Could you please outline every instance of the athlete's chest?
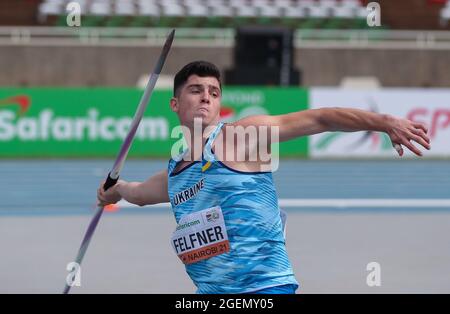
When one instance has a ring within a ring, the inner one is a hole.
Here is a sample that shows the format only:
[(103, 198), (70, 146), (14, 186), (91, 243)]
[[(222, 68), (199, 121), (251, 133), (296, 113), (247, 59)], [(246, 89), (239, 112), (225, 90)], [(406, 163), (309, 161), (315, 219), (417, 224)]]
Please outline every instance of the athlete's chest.
[(182, 214), (209, 207), (220, 205), (223, 200), (226, 199), (228, 194), (233, 192), (233, 181), (237, 179), (225, 174), (221, 169), (204, 162), (196, 162), (185, 167), (178, 172), (170, 174), (168, 180), (168, 190), (171, 204), (173, 209), (178, 213)]

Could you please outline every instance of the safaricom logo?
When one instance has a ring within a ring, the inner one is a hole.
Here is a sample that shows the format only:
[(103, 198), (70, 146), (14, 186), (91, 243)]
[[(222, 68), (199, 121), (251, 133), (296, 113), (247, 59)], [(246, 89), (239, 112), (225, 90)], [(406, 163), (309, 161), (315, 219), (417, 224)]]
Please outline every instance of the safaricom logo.
[[(53, 110), (48, 109), (41, 111), (37, 117), (23, 117), (23, 114), (28, 110), (29, 104), (25, 108), (12, 98), (9, 98), (9, 104), (19, 104), (21, 109), (18, 114), (12, 110), (0, 110), (0, 141), (9, 141), (16, 139), (27, 141), (45, 140), (52, 139), (59, 141), (70, 141), (72, 140), (81, 141), (86, 139), (91, 141), (102, 140), (111, 141), (125, 138), (131, 125), (132, 118), (128, 117), (115, 118), (113, 117), (99, 117), (99, 112), (94, 108), (88, 108), (86, 116), (76, 117), (70, 117), (56, 116)], [(148, 140), (167, 139), (169, 136), (169, 128), (168, 121), (164, 118), (143, 118), (137, 132), (136, 137), (142, 140)], [(5, 104), (5, 101), (0, 101), (0, 105)]]

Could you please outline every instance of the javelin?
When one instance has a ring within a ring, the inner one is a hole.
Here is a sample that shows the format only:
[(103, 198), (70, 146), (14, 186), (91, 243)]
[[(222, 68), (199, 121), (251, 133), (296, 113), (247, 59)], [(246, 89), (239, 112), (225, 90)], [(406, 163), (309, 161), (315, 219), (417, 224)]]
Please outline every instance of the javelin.
[[(159, 75), (161, 71), (172, 44), (174, 38), (175, 30), (172, 30), (167, 38), (158, 61), (155, 66), (147, 84), (143, 95), (137, 109), (128, 133), (121, 147), (120, 151), (103, 187), (105, 191), (116, 184), (119, 178), (120, 172), (122, 168), (134, 137), (149, 101)], [(98, 206), (97, 210), (90, 223), (80, 246), (75, 262), (80, 265), (87, 250), (88, 246), (103, 212), (103, 206)], [(63, 294), (67, 294), (70, 290), (71, 286), (66, 282)]]

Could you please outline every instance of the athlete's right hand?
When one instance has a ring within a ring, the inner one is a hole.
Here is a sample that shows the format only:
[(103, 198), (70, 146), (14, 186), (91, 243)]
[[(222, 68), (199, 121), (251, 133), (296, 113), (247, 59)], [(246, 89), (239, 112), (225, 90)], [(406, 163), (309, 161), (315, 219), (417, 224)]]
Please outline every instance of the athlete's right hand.
[(111, 187), (106, 191), (103, 188), (105, 181), (103, 181), (97, 191), (97, 198), (98, 200), (97, 205), (99, 206), (103, 206), (103, 207), (109, 204), (114, 204), (121, 200), (122, 198), (120, 194), (118, 193), (117, 189), (118, 185), (123, 181), (119, 180), (115, 185)]

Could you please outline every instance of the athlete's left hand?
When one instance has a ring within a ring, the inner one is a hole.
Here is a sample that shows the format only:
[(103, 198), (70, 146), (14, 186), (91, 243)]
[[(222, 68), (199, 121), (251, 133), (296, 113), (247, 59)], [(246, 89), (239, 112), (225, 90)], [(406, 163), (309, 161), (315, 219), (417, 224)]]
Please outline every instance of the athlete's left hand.
[(399, 156), (403, 156), (404, 152), (402, 146), (402, 145), (406, 147), (411, 151), (417, 155), (422, 157), (422, 152), (414, 145), (410, 142), (413, 141), (419, 144), (428, 150), (431, 148), (430, 144), (430, 140), (427, 134), (428, 130), (424, 124), (416, 122), (411, 121), (407, 119), (398, 118), (393, 116), (388, 116), (387, 121), (388, 127), (386, 131), (391, 140), (392, 144), (397, 151)]

